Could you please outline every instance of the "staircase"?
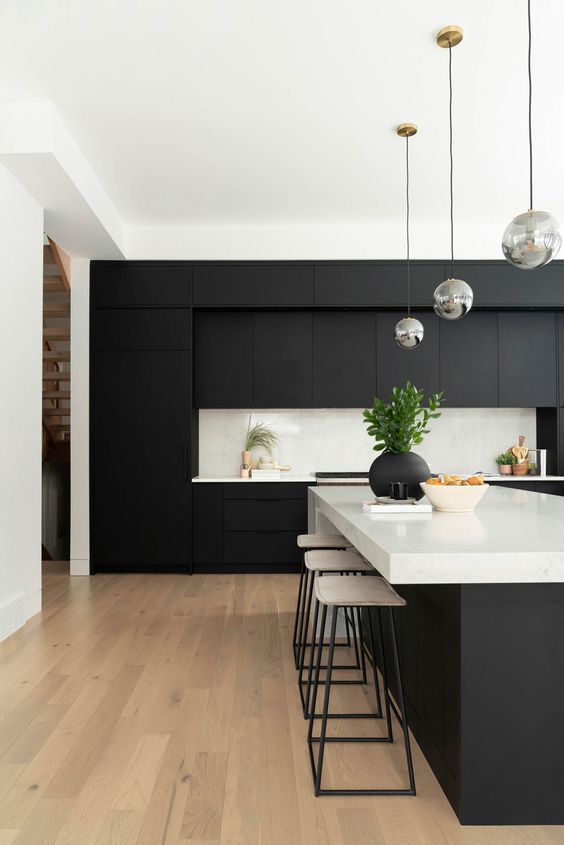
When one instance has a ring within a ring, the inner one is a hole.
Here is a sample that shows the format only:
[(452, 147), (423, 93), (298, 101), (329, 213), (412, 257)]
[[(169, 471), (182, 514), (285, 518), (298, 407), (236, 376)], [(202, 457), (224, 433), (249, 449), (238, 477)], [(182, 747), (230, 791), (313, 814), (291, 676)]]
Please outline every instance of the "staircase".
[(69, 262), (67, 257), (50, 238), (46, 238), (43, 249), (43, 453), (44, 460), (69, 460), (70, 438), (70, 286), (68, 272)]

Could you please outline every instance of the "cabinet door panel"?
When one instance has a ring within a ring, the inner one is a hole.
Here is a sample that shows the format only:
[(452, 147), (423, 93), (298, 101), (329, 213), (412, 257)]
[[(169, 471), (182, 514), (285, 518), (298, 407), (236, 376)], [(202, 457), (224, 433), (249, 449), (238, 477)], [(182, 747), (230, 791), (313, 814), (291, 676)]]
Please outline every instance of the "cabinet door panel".
[[(407, 286), (405, 264), (401, 263), (356, 265), (344, 264), (315, 266), (315, 304), (320, 305), (377, 307), (382, 306), (400, 307), (407, 299)], [(434, 290), (444, 277), (444, 263), (438, 262), (426, 264), (413, 264), (411, 270), (412, 278), (411, 291), (413, 306), (425, 306), (431, 303)]]
[(242, 567), (242, 571), (249, 571), (245, 568), (249, 566), (267, 567), (269, 565), (293, 565), (298, 566), (301, 562), (303, 553), (297, 546), (297, 532), (234, 532), (226, 531), (224, 540), (225, 550), (224, 563)]
[(396, 344), (394, 338), (394, 329), (397, 322), (405, 315), (405, 311), (398, 312), (380, 312), (377, 316), (377, 360), (378, 364), (377, 385), (377, 396), (385, 401), (389, 400), (394, 386), (402, 387), (409, 380), (419, 389), (423, 389), (426, 396), (439, 390), (439, 318), (431, 312), (412, 312), (414, 316), (424, 324), (424, 339), (418, 348), (407, 350), (403, 349)]
[(194, 304), (201, 306), (287, 306), (311, 305), (313, 301), (313, 267), (305, 265), (244, 264), (215, 266), (195, 266), (193, 273)]
[(376, 381), (375, 317), (373, 312), (316, 312), (313, 316), (313, 403), (315, 407), (332, 407), (357, 408), (369, 406), (375, 393)]
[(304, 500), (282, 499), (280, 501), (272, 500), (227, 500), (224, 504), (224, 525), (226, 531), (284, 531), (295, 530), (296, 532), (305, 531), (307, 527), (307, 504)]
[(456, 263), (456, 277), (464, 280), (471, 284), (474, 294), (474, 305), (478, 307), (502, 308), (513, 307), (543, 307), (547, 308), (564, 306), (564, 268), (561, 262), (555, 262), (531, 272), (521, 271), (504, 261), (475, 264)]
[(312, 314), (300, 312), (257, 312), (254, 316), (254, 408), (291, 408), (312, 407)]
[(194, 566), (205, 564), (215, 566), (223, 563), (223, 485), (212, 483), (193, 483), (192, 488), (193, 512), (193, 554)]
[(93, 400), (91, 420), (92, 451), (92, 555), (94, 564), (134, 570), (138, 567), (189, 568), (191, 556), (189, 460), (190, 404), (190, 354), (183, 351), (97, 351), (93, 357)]
[(245, 312), (200, 312), (195, 314), (194, 333), (194, 378), (195, 406), (201, 408), (247, 408), (253, 405), (253, 383), (252, 363), (253, 355), (252, 314)]
[(471, 312), (462, 319), (455, 321), (440, 320), (440, 380), (441, 390), (445, 392), (445, 407), (497, 407), (499, 403), (498, 386), (498, 326), (496, 313)]
[(92, 261), (91, 266), (91, 299), (93, 305), (124, 306), (147, 305), (189, 305), (191, 301), (190, 276), (190, 267), (186, 263), (162, 262), (108, 261)]
[(526, 312), (519, 313), (501, 312), (499, 316), (499, 385), (500, 407), (532, 407), (557, 406), (556, 352), (556, 329), (555, 314), (543, 312), (535, 313)]
[(94, 313), (94, 345), (96, 349), (120, 350), (135, 349), (190, 349), (190, 310), (182, 308), (137, 308), (97, 308)]

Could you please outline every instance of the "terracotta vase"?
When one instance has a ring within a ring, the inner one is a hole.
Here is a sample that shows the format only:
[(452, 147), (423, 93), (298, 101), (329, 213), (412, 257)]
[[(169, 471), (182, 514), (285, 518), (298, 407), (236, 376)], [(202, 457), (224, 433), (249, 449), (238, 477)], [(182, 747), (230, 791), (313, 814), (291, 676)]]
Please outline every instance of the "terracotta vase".
[(245, 466), (250, 467), (251, 463), (251, 452), (249, 451), (242, 451), (242, 462), (241, 460), (242, 465), (247, 465)]
[(512, 474), (512, 465), (510, 464), (499, 464), (498, 467), (500, 476), (501, 475), (508, 475)]
[(512, 467), (512, 474), (516, 476), (522, 476), (527, 475), (528, 471), (528, 462), (526, 461), (519, 464), (514, 464)]

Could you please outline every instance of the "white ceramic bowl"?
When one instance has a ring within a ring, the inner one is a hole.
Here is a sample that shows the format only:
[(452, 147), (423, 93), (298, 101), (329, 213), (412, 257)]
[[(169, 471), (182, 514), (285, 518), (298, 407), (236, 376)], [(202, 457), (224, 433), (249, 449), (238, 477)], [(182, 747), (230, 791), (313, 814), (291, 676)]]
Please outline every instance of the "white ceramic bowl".
[(478, 503), (485, 494), (489, 488), (489, 484), (477, 485), (466, 485), (462, 486), (450, 485), (434, 485), (424, 482), (419, 485), (435, 510), (445, 512), (461, 513), (473, 511)]

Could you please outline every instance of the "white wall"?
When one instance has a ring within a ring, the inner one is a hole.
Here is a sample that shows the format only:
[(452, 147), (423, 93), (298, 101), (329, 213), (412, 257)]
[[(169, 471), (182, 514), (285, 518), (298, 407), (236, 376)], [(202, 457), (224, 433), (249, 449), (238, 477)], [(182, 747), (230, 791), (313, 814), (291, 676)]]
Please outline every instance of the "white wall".
[[(366, 471), (376, 456), (362, 420), (362, 411), (358, 409), (320, 409), (316, 410), (257, 410), (252, 413), (253, 422), (260, 420), (271, 425), (281, 439), (276, 454), (281, 463), (289, 463), (297, 472), (309, 473), (317, 471)], [(515, 442), (520, 434), (524, 434), (529, 447), (544, 446), (536, 443), (536, 414), (534, 409), (445, 409), (440, 419), (432, 421), (431, 432), (420, 447), (415, 450), (425, 458), (433, 471), (472, 473), (479, 470), (496, 472), (495, 456)], [(249, 413), (244, 410), (200, 410), (199, 415), (199, 472), (201, 476), (234, 475), (238, 473)]]
[(3, 351), (0, 357), (0, 380), (4, 410), (0, 416), (0, 639), (10, 634), (41, 608), (41, 454), (42, 326), (43, 210), (4, 167), (0, 164), (0, 232), (2, 247), (0, 330)]
[(83, 259), (72, 259), (71, 264), (71, 463), (71, 556), (70, 567), (71, 575), (88, 575), (90, 570), (89, 563), (89, 269), (90, 261)]

